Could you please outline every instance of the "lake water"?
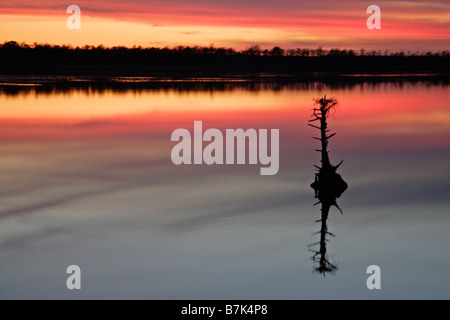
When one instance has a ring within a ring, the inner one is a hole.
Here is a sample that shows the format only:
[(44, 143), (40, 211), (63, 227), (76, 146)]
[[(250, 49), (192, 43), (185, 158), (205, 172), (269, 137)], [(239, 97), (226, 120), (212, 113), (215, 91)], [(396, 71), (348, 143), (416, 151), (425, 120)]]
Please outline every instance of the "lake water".
[[(64, 298), (225, 299), (450, 299), (450, 110), (448, 85), (428, 82), (389, 81), (376, 83), (364, 82), (342, 85), (314, 82), (306, 84), (212, 84), (187, 87), (175, 84), (154, 88), (126, 89), (97, 89), (89, 87), (40, 90), (37, 86), (0, 90), (0, 298)], [(180, 127), (193, 131), (194, 120), (202, 120), (204, 129), (280, 129), (280, 167), (277, 175), (260, 176), (260, 165), (173, 165), (170, 155), (175, 142), (170, 141), (172, 131)], [(338, 171), (350, 186), (337, 201), (344, 214), (332, 207), (328, 222), (328, 231), (334, 234), (327, 244), (327, 256), (337, 267), (334, 273), (323, 275), (315, 272), (312, 257), (318, 246), (308, 246), (319, 241), (320, 211), (310, 185), (314, 181), (315, 167), (320, 163), (319, 142), (311, 138), (317, 130), (308, 126), (314, 99), (325, 95), (339, 99), (340, 107), (328, 121), (330, 131), (338, 133), (329, 142), (330, 159), (334, 165), (344, 160)], [(81, 267), (81, 290), (68, 290), (66, 268), (74, 264)], [(381, 269), (381, 290), (367, 290), (368, 265), (378, 265)]]

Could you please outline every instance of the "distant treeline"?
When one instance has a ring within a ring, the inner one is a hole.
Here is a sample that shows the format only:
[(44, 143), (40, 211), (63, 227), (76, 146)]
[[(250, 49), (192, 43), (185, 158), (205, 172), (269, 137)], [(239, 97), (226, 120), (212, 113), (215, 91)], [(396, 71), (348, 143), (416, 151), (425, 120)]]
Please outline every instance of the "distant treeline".
[(28, 44), (11, 41), (0, 44), (0, 74), (58, 74), (119, 76), (184, 75), (195, 76), (221, 74), (248, 73), (267, 73), (312, 74), (387, 73), (427, 73), (450, 74), (450, 51), (432, 52), (401, 52), (376, 51), (336, 49), (325, 50), (320, 47), (316, 49), (297, 48), (285, 50), (279, 47), (263, 50), (258, 45), (240, 51), (229, 48), (180, 46), (172, 48), (115, 47), (93, 46), (76, 47), (45, 44)]

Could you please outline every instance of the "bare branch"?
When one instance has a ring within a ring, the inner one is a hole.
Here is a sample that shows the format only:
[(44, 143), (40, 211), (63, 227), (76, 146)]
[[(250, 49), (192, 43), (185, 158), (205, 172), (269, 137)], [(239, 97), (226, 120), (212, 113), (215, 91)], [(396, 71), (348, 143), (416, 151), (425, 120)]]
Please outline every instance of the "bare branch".
[(342, 215), (343, 213), (343, 212), (340, 207), (339, 207), (337, 203), (335, 203), (335, 205), (339, 210), (341, 213)]
[(315, 128), (316, 128), (320, 130), (321, 128), (317, 126), (310, 124), (307, 125)]

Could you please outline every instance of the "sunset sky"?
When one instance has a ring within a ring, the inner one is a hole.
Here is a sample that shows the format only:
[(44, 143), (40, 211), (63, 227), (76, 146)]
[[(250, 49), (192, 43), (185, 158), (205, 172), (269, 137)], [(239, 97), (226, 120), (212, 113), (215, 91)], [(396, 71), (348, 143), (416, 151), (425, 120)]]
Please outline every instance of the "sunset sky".
[[(450, 1), (370, 1), (352, 0), (342, 1), (320, 0), (316, 1), (304, 0), (171, 0), (167, 1), (157, 0), (95, 0), (91, 1), (81, 0), (71, 2), (56, 0), (3, 0), (0, 4), (0, 42), (13, 40), (19, 42), (82, 45), (86, 44), (111, 46), (118, 45), (131, 46), (135, 45), (160, 47), (181, 45), (220, 46), (242, 49), (258, 44), (263, 48), (270, 48), (276, 45), (286, 48), (308, 47), (339, 48), (378, 50), (431, 51), (446, 50), (450, 49)], [(369, 30), (366, 26), (367, 15), (366, 10), (371, 3), (381, 7), (381, 30)], [(66, 26), (66, 19), (71, 15), (66, 13), (66, 7), (76, 3), (81, 9), (81, 30), (69, 30)]]

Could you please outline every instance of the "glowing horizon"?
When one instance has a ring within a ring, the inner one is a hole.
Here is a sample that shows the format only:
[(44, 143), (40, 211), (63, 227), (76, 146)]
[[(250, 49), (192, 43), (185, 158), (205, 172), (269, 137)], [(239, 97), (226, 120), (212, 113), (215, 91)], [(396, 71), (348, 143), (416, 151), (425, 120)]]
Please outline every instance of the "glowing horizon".
[[(278, 46), (285, 48), (318, 47), (329, 48), (406, 51), (436, 51), (449, 49), (450, 31), (450, 4), (443, 1), (388, 1), (380, 1), (376, 3), (381, 9), (381, 30), (368, 30), (366, 26), (367, 13), (366, 9), (372, 2), (351, 0), (344, 3), (335, 3), (329, 0), (312, 3), (300, 0), (295, 2), (290, 0), (274, 1), (265, 0), (257, 1), (251, 0), (244, 2), (235, 0), (210, 2), (205, 0), (186, 1), (182, 0), (173, 0), (169, 2), (136, 0), (129, 2), (122, 0), (88, 2), (83, 0), (72, 3), (57, 1), (4, 1), (0, 6), (0, 43), (7, 41), (47, 43), (61, 45), (65, 44), (74, 46), (95, 45), (113, 46), (174, 47), (179, 45), (229, 47), (242, 49), (259, 44), (263, 49)], [(81, 7), (81, 30), (69, 30), (66, 26), (67, 13), (66, 9), (71, 3)]]

